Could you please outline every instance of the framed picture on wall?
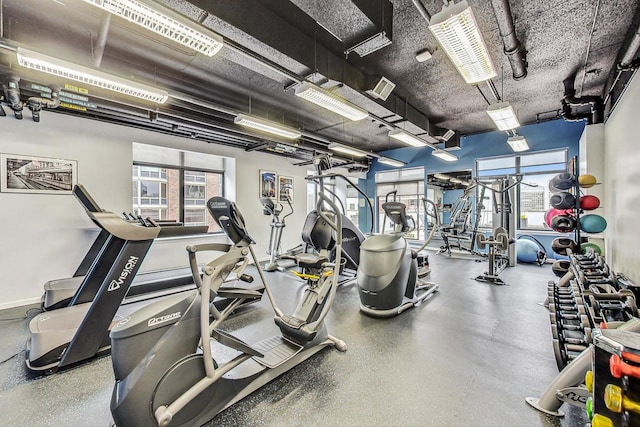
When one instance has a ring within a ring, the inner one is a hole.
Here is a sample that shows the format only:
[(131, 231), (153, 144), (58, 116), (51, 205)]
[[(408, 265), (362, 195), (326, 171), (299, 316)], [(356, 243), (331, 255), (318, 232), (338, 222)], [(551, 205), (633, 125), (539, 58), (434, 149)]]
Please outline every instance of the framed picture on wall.
[(260, 197), (265, 197), (275, 199), (277, 190), (277, 176), (276, 172), (263, 170), (260, 170), (260, 187), (259, 191)]
[(287, 198), (293, 204), (293, 177), (283, 176), (278, 176), (278, 196), (279, 194), (278, 201), (281, 202), (287, 202)]
[(0, 154), (0, 192), (54, 194), (71, 194), (73, 186), (77, 184), (77, 161), (10, 154)]

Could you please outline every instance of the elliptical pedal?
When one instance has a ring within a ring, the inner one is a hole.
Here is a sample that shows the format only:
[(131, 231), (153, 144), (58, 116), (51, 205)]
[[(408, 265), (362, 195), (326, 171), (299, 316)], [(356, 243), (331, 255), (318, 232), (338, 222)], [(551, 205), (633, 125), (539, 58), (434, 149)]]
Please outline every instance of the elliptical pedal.
[(274, 368), (289, 360), (290, 359), (301, 351), (303, 347), (280, 336), (274, 336), (259, 342), (252, 347), (261, 353), (262, 353), (263, 357), (254, 357), (253, 359), (262, 365), (270, 368)]

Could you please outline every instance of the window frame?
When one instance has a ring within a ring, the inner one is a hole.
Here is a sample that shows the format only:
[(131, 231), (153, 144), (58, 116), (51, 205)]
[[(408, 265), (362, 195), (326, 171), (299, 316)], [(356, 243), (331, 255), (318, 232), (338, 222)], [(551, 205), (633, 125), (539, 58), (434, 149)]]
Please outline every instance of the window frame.
[[(568, 148), (563, 148), (559, 149), (547, 150), (523, 153), (507, 156), (500, 156), (476, 159), (475, 164), (476, 179), (484, 182), (497, 179), (502, 178), (506, 175), (512, 176), (518, 174), (525, 176), (553, 174), (566, 172), (569, 158)], [(479, 167), (479, 163), (483, 161), (498, 161), (501, 159), (509, 159), (514, 158), (513, 173), (506, 173), (502, 174), (498, 172), (508, 170), (503, 168), (497, 169), (485, 169), (485, 171), (495, 171), (496, 174), (481, 175)], [(528, 156), (545, 154), (547, 153), (562, 153), (564, 158), (564, 162), (554, 163), (546, 163), (535, 165), (528, 165), (522, 166), (522, 158)], [(550, 231), (545, 229), (526, 227), (522, 228), (520, 219), (522, 214), (522, 205), (521, 184), (516, 187), (514, 206), (516, 206), (515, 212), (516, 218), (516, 230), (530, 232), (543, 232)], [(548, 169), (537, 171), (527, 171), (523, 172), (523, 169), (528, 169), (536, 167), (543, 167), (546, 165), (557, 165), (563, 164), (563, 168), (552, 169)], [(493, 216), (493, 204), (490, 208)], [(483, 228), (488, 229), (487, 225), (479, 228)], [(493, 228), (493, 221), (491, 221), (491, 228)]]
[[(221, 194), (224, 198), (226, 193), (225, 182), (225, 171), (223, 170), (206, 169), (198, 167), (184, 166), (180, 166), (169, 164), (155, 163), (149, 162), (133, 161), (132, 166), (132, 171), (134, 166), (138, 166), (178, 170), (178, 185), (179, 205), (178, 209), (179, 215), (178, 221), (184, 223), (185, 223), (185, 209), (187, 206), (185, 203), (185, 179), (185, 173), (190, 172), (198, 172), (216, 174), (220, 176)], [(221, 234), (224, 232), (220, 231), (212, 231), (208, 234)], [(205, 224), (206, 222), (206, 206), (205, 204)], [(161, 182), (162, 177), (159, 177), (157, 182)], [(206, 178), (203, 184), (206, 188)], [(134, 177), (132, 172), (132, 181)]]

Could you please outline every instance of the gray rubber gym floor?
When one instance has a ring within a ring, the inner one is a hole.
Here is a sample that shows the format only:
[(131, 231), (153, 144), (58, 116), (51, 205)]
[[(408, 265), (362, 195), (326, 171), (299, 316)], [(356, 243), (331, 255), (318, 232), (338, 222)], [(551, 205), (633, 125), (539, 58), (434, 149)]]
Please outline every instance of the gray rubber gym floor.
[[(554, 279), (549, 266), (521, 265), (505, 270), (501, 276), (509, 285), (497, 286), (471, 280), (487, 268), (488, 263), (431, 254), (432, 280), (440, 284), (440, 291), (425, 304), (391, 319), (370, 319), (359, 312), (357, 291), (355, 286), (340, 288), (327, 322), (330, 333), (346, 341), (347, 353), (328, 348), (220, 414), (207, 425), (244, 426), (584, 426), (587, 421), (582, 410), (564, 405), (565, 417), (558, 419), (546, 416), (530, 408), (523, 399), (528, 396), (539, 396), (557, 373), (552, 347), (548, 311), (538, 304), (545, 298), (548, 281)], [(0, 365), (0, 426), (108, 426), (112, 423), (109, 407), (113, 379), (110, 357), (104, 357), (75, 368), (46, 377), (29, 378), (24, 363), (24, 345), (28, 335), (28, 321), (38, 310), (30, 311), (26, 319), (5, 320), (23, 316), (27, 307), (0, 312), (0, 361), (21, 352)], [(227, 330), (250, 343), (277, 333), (268, 301), (265, 297), (259, 304), (226, 322)], [(294, 299), (303, 286), (283, 273), (269, 273), (268, 278), (285, 312), (293, 309)]]

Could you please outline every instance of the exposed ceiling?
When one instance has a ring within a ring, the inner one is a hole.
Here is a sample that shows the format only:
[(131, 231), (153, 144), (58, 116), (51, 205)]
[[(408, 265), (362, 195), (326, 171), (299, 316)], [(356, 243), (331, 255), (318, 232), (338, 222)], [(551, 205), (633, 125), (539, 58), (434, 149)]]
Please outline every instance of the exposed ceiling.
[[(223, 36), (226, 45), (213, 58), (202, 55), (115, 16), (108, 20), (101, 10), (82, 0), (0, 0), (2, 19), (0, 30), (0, 70), (5, 86), (10, 76), (20, 76), (21, 99), (39, 95), (30, 84), (63, 85), (68, 82), (17, 66), (14, 48), (22, 47), (111, 73), (166, 89), (171, 95), (167, 104), (156, 105), (90, 88), (87, 111), (58, 107), (58, 111), (235, 146), (245, 149), (278, 152), (304, 164), (316, 152), (327, 152), (330, 141), (352, 146), (373, 153), (404, 145), (388, 137), (389, 130), (395, 126), (420, 136), (432, 144), (441, 144), (440, 137), (450, 128), (458, 136), (496, 129), (486, 112), (487, 102), (496, 103), (498, 97), (512, 104), (521, 124), (558, 118), (564, 93), (563, 80), (575, 73), (575, 97), (600, 96), (605, 99), (619, 62), (639, 24), (638, 0), (509, 0), (516, 36), (526, 51), (527, 77), (515, 81), (504, 48), (493, 4), (500, 4), (500, 0), (469, 0), (499, 75), (490, 84), (467, 85), (429, 32), (427, 18), (443, 9), (440, 0), (156, 0)], [(354, 123), (293, 95), (295, 84), (310, 79), (371, 113), (369, 118)], [(304, 130), (302, 138), (294, 143), (254, 133), (232, 123), (236, 114), (246, 112)], [(382, 75), (397, 85), (386, 101), (377, 100), (366, 94)], [(390, 44), (363, 57), (351, 49), (369, 37), (389, 39)], [(433, 54), (431, 59), (418, 63), (415, 55), (426, 48)]]

